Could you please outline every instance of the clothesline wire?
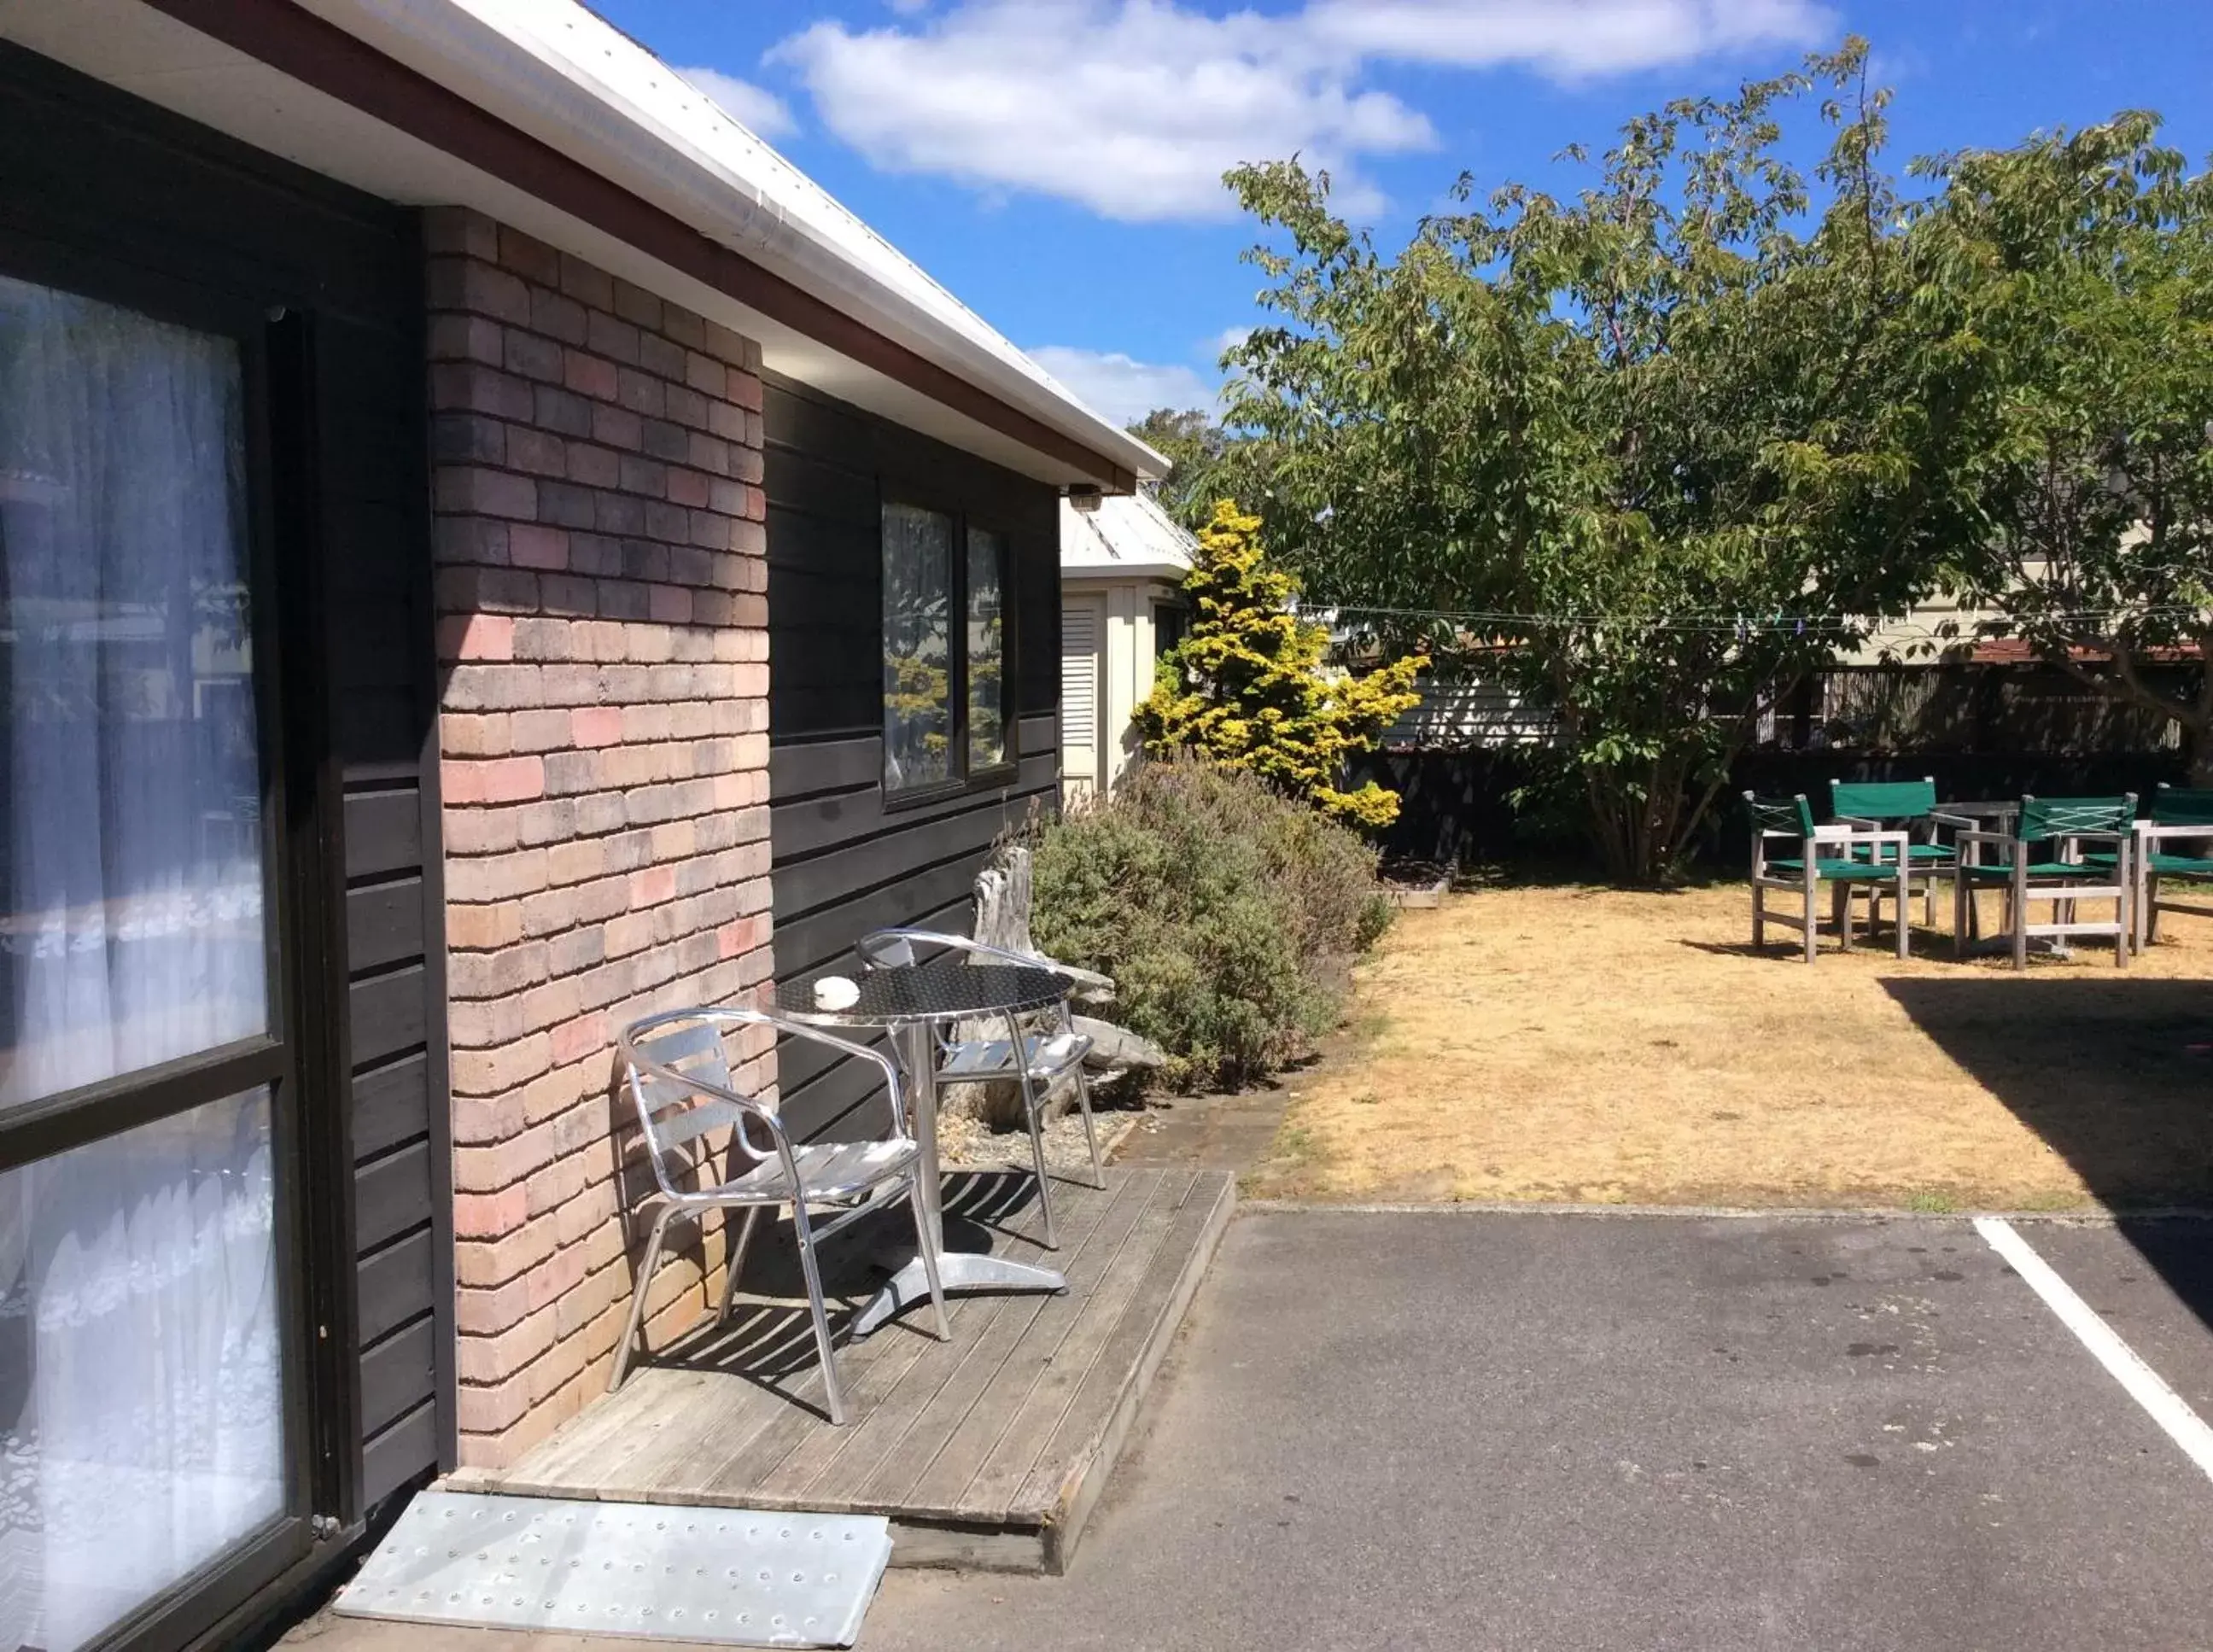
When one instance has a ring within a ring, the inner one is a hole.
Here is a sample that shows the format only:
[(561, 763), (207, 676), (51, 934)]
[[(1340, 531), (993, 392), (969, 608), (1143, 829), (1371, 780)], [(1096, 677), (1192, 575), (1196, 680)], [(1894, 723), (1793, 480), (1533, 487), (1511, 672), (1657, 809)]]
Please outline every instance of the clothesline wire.
[[(1525, 630), (1607, 626), (1707, 635), (1826, 634), (1869, 631), (1908, 640), (1996, 640), (2006, 634), (1984, 629), (1988, 622), (1966, 619), (1950, 630), (1886, 620), (1881, 615), (1858, 620), (1831, 616), (1733, 614), (1724, 611), (1692, 611), (1660, 616), (1614, 613), (1545, 614), (1487, 610), (1461, 611), (1316, 602), (1302, 605), (1308, 614), (1353, 619), (1393, 619)], [(2046, 618), (2083, 625), (2124, 619), (2140, 620), (2187, 619), (2201, 617), (2204, 611), (2185, 604), (2137, 608), (2058, 611)]]

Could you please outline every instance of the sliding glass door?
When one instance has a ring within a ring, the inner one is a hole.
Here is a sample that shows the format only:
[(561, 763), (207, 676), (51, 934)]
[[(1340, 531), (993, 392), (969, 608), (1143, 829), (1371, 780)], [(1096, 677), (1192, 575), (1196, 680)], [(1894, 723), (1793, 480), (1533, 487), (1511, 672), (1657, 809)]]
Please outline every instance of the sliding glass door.
[(157, 1600), (288, 1530), (301, 1509), (299, 1371), (289, 1163), (297, 1102), (287, 1023), (280, 845), (265, 579), (254, 549), (250, 334), (203, 330), (56, 288), (0, 276), (0, 1645), (64, 1652), (99, 1640)]

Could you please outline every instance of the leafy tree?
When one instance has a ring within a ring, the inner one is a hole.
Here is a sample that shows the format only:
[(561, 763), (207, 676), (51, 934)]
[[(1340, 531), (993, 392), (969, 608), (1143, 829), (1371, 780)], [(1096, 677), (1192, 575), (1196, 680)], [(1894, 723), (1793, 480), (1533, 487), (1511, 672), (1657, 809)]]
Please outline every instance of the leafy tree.
[(1206, 412), (1198, 410), (1176, 411), (1164, 408), (1153, 411), (1127, 429), (1171, 461), (1169, 473), (1153, 486), (1155, 498), (1174, 518), (1195, 533), (1208, 521), (1219, 493), (1216, 484), (1229, 443), (1226, 433)]
[(1259, 535), (1260, 522), (1224, 499), (1198, 536), (1198, 553), (1183, 586), (1196, 614), (1186, 637), (1161, 659), (1155, 691), (1133, 714), (1149, 752), (1157, 756), (1192, 747), (1223, 766), (1251, 771), (1344, 823), (1380, 828), (1397, 818), (1399, 796), (1372, 780), (1349, 792), (1339, 788), (1347, 759), (1373, 745), (1386, 726), (1419, 701), (1412, 683), (1425, 659), (1405, 657), (1364, 676), (1324, 673), (1329, 628), (1299, 618), (1293, 606), (1300, 590), (1296, 577), (1269, 563)]
[[(1552, 704), (1607, 868), (1624, 881), (1670, 879), (1765, 710), (1882, 614), (1902, 613), (1936, 584), (1969, 508), (1953, 495), (1961, 345), (1922, 313), (1901, 204), (1879, 164), (1887, 94), (1866, 88), (1861, 41), (1795, 74), (1746, 86), (1734, 100), (1686, 100), (1627, 123), (1588, 187), (1567, 199), (1510, 184), (1478, 207), (1463, 178), (1456, 212), (1427, 220), (1394, 261), (1329, 211), (1327, 180), (1283, 162), (1229, 174), (1245, 206), (1283, 239), (1249, 255), (1273, 282), (1263, 300), (1280, 318), (1235, 350), (1230, 424), (1255, 432), (1235, 471), (1261, 503), (1273, 542), (1324, 602), (1361, 606), (1375, 629), (1491, 653), (1522, 689)], [(1810, 180), (1782, 155), (1783, 115), (1819, 85), (1828, 146)]]
[(2180, 154), (2159, 144), (2157, 117), (2136, 112), (2079, 132), (2042, 135), (2011, 150), (1942, 156), (1918, 168), (1943, 188), (1915, 229), (1941, 290), (1976, 340), (1987, 426), (1975, 481), (1989, 518), (1963, 590), (2003, 615), (2003, 630), (2027, 638), (2043, 658), (2104, 695), (2166, 713), (2181, 724), (2195, 783), (2213, 786), (2213, 174), (2187, 175)]

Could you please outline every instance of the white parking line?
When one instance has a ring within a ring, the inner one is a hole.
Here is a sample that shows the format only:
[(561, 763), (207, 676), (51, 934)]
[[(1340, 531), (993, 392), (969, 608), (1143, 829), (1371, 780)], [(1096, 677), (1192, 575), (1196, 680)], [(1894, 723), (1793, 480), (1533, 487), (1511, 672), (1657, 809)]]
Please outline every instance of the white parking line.
[(1983, 1238), (2045, 1301), (2062, 1321), (2207, 1477), (2213, 1478), (2213, 1429), (2120, 1338), (2029, 1245), (2009, 1222), (1997, 1217), (1978, 1217), (1973, 1225)]

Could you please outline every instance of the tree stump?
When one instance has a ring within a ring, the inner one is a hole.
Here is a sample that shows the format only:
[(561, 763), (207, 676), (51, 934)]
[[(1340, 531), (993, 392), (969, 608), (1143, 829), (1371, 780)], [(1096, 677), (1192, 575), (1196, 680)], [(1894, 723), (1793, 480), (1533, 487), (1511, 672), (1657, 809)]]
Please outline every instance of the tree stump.
[[(1004, 845), (975, 879), (975, 917), (972, 937), (986, 944), (1029, 954), (1036, 951), (1030, 932), (1031, 873), (1029, 850), (1016, 845)], [(948, 1091), (948, 1104), (975, 1118), (995, 1131), (1025, 1128), (1021, 1086), (1015, 1082), (954, 1086)], [(1004, 1021), (967, 1021), (956, 1024), (956, 1036), (963, 1040), (1006, 1036)]]
[[(1030, 955), (1040, 955), (1031, 933), (1032, 865), (1029, 850), (1011, 844), (1003, 846), (976, 879), (973, 938), (986, 944)], [(1086, 1068), (1094, 1082), (1111, 1082), (1137, 1068), (1158, 1067), (1166, 1058), (1149, 1042), (1106, 1023), (1079, 1017), (1076, 1027), (1097, 1040)], [(1020, 1085), (1012, 1081), (948, 1087), (943, 1106), (972, 1116), (993, 1131), (1026, 1129)], [(1114, 986), (1110, 978), (1082, 970), (1073, 996), (1079, 1004), (1094, 1007), (1113, 1002)], [(969, 1021), (957, 1024), (956, 1036), (963, 1039), (1005, 1037), (1004, 1021)], [(1073, 1103), (1072, 1084), (1056, 1100), (1061, 1107)]]

